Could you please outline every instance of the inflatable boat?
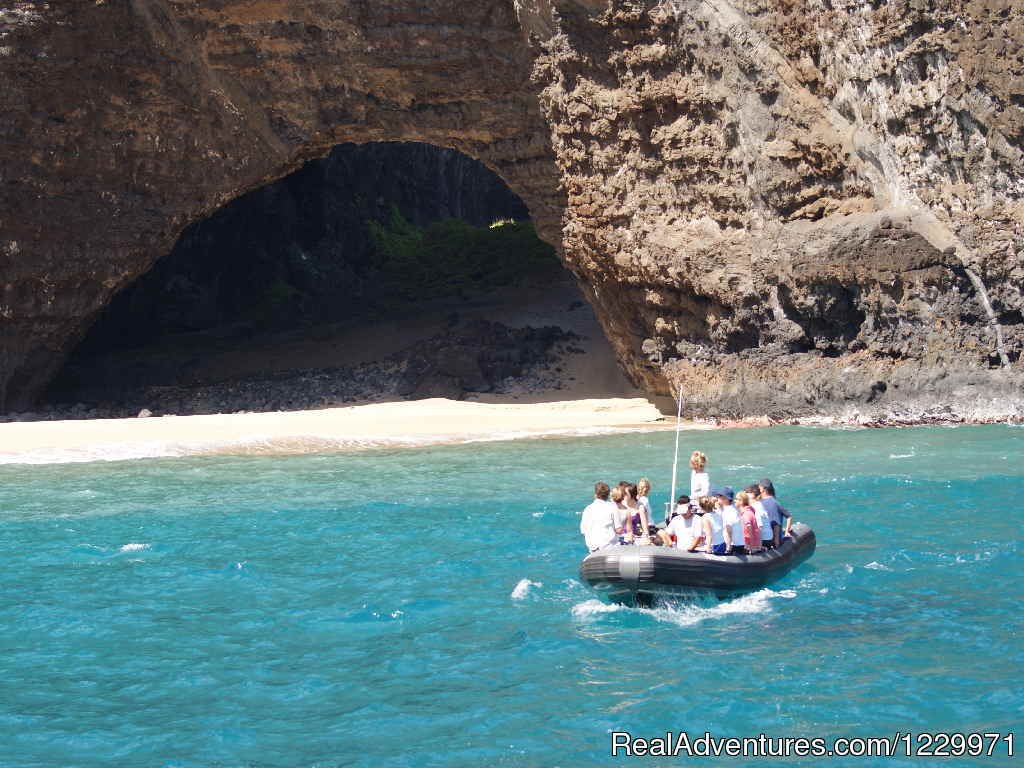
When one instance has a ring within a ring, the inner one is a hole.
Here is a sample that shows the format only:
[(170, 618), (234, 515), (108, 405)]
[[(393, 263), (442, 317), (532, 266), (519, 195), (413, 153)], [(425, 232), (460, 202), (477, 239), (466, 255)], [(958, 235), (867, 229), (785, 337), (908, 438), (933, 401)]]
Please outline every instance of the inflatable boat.
[(792, 525), (791, 533), (778, 548), (761, 553), (746, 555), (712, 555), (659, 546), (611, 546), (589, 554), (579, 567), (582, 580), (613, 602), (648, 605), (657, 597), (697, 596), (710, 594), (725, 597), (758, 589), (779, 578), (811, 556), (816, 548), (815, 534), (810, 527), (802, 523)]

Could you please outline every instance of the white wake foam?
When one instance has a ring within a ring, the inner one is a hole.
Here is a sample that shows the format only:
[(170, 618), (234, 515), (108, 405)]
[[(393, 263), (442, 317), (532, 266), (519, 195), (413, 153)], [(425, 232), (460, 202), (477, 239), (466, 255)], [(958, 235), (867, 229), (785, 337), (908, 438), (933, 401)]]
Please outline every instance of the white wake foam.
[(603, 614), (627, 611), (649, 616), (658, 621), (682, 627), (692, 626), (705, 621), (738, 614), (761, 614), (772, 610), (771, 603), (777, 599), (792, 599), (798, 596), (795, 590), (776, 591), (769, 589), (763, 589), (756, 592), (731, 599), (713, 603), (671, 602), (651, 608), (636, 608), (615, 604), (607, 604), (593, 598), (573, 606), (572, 613), (575, 618), (583, 620), (595, 619)]
[(123, 552), (128, 552), (139, 551), (144, 550), (150, 548), (150, 544), (146, 543), (138, 543), (133, 542), (122, 545), (119, 549)]
[(587, 619), (600, 614), (631, 610), (629, 607), (618, 604), (612, 604), (604, 603), (597, 599), (590, 599), (572, 606), (572, 615), (576, 618), (583, 619)]
[(532, 587), (540, 588), (544, 585), (538, 582), (534, 582), (523, 577), (517, 584), (510, 595), (512, 599), (520, 600), (525, 598)]

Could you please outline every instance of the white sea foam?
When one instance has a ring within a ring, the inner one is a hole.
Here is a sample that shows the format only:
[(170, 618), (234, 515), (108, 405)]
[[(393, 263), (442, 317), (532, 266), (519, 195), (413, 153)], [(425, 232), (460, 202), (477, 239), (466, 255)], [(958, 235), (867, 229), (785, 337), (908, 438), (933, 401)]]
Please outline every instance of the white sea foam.
[(684, 603), (676, 605), (670, 604), (663, 607), (654, 608), (650, 611), (658, 621), (674, 624), (681, 627), (691, 626), (705, 621), (738, 614), (761, 614), (771, 610), (771, 601), (778, 598), (793, 599), (798, 595), (795, 591), (787, 590), (777, 592), (770, 589), (763, 589), (756, 592), (708, 606)]
[(661, 427), (645, 426), (632, 427), (593, 427), (508, 431), (497, 431), (491, 434), (446, 434), (353, 439), (312, 436), (268, 437), (261, 435), (252, 435), (233, 440), (193, 442), (145, 441), (134, 443), (115, 443), (73, 448), (49, 448), (17, 453), (0, 453), (0, 464), (51, 464), (105, 462), (220, 454), (245, 455), (273, 455), (422, 447), (431, 445), (485, 443), (528, 439), (596, 436), (656, 431)]
[(888, 459), (896, 459), (911, 458), (915, 457), (915, 453), (909, 453), (907, 454), (890, 454)]
[(617, 612), (631, 609), (627, 607), (619, 604), (614, 604), (604, 603), (597, 599), (590, 599), (572, 606), (572, 614), (575, 618), (586, 619), (600, 614)]
[(534, 582), (523, 577), (517, 584), (511, 593), (511, 598), (519, 600), (525, 598), (528, 594), (531, 588), (540, 588), (544, 585), (538, 582)]
[(532, 512), (532, 517), (536, 518), (540, 518), (544, 516), (546, 512), (534, 512), (533, 514)]
[(120, 547), (120, 551), (125, 552), (141, 551), (150, 548), (150, 544), (146, 543), (137, 543), (134, 542), (130, 543), (126, 543)]
[(876, 561), (872, 561), (864, 566), (864, 568), (872, 570), (885, 571), (889, 571), (893, 570), (889, 567)]
[(687, 627), (706, 621), (737, 614), (760, 614), (771, 610), (771, 602), (776, 599), (792, 599), (798, 596), (795, 590), (776, 591), (769, 589), (763, 589), (756, 592), (731, 599), (713, 603), (671, 602), (651, 608), (634, 608), (616, 604), (606, 604), (594, 598), (573, 606), (572, 613), (575, 618), (585, 620), (592, 619), (603, 614), (628, 611), (650, 616), (660, 622), (673, 624), (682, 627)]
[(119, 461), (150, 458), (171, 457), (187, 455), (186, 451), (179, 450), (171, 444), (160, 442), (142, 442), (130, 444), (110, 444), (101, 446), (74, 448), (49, 448), (21, 453), (0, 453), (0, 464), (25, 464), (29, 465), (96, 462), (105, 461)]

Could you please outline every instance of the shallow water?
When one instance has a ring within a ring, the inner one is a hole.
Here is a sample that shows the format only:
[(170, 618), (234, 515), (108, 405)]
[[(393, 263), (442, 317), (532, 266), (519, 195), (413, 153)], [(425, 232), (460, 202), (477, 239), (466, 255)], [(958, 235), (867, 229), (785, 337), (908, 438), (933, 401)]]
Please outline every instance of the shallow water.
[[(815, 557), (771, 588), (729, 601), (632, 609), (600, 604), (575, 575), (583, 550), (576, 526), (594, 479), (652, 478), (658, 504), (666, 498), (673, 435), (666, 433), (302, 457), (216, 458), (0, 467), (0, 760), (3, 766), (148, 765), (219, 766), (577, 766), (608, 763), (611, 730), (652, 737), (671, 729), (728, 736), (873, 736), (908, 730), (1008, 732), (1023, 720), (1020, 515), (1012, 498), (1024, 478), (1024, 429), (995, 426), (890, 430), (791, 428), (686, 434), (682, 447), (707, 451), (712, 479), (737, 485), (769, 474), (786, 502), (819, 536)], [(848, 759), (847, 765), (1010, 765), (1003, 747), (992, 757), (949, 761)], [(676, 765), (684, 760), (647, 758), (644, 765)]]

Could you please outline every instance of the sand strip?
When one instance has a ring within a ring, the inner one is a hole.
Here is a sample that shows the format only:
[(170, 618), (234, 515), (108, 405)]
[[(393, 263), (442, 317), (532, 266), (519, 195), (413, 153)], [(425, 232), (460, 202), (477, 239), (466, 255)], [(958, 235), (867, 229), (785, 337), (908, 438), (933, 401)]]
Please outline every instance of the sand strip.
[(644, 398), (606, 398), (527, 404), (484, 403), (436, 399), (371, 404), (321, 410), (147, 418), (0, 423), (0, 463), (48, 463), (212, 454), (284, 454), (452, 443), (664, 429), (672, 427), (672, 419), (666, 419)]

